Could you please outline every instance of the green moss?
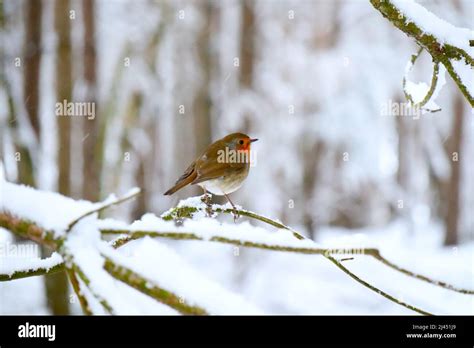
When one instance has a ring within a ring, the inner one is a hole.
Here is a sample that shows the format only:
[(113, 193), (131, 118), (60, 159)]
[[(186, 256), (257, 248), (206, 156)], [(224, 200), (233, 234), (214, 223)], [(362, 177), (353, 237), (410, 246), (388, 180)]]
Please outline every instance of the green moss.
[(208, 314), (202, 307), (194, 306), (188, 304), (173, 293), (162, 288), (155, 284), (154, 284), (138, 274), (127, 268), (116, 264), (110, 259), (106, 258), (104, 265), (104, 269), (115, 278), (125, 283), (143, 293), (178, 311), (183, 314), (190, 315), (206, 315)]
[(177, 221), (181, 221), (184, 219), (188, 218), (192, 219), (194, 215), (198, 210), (197, 208), (193, 207), (183, 206), (185, 207), (176, 207), (172, 209), (166, 214), (161, 216), (162, 220), (169, 221), (173, 220)]
[(448, 72), (470, 104), (474, 107), (474, 98), (469, 92), (456, 72), (451, 64), (451, 60), (463, 60), (466, 65), (474, 67), (474, 59), (465, 51), (457, 47), (448, 44), (442, 45), (438, 42), (434, 36), (424, 33), (415, 23), (411, 22), (388, 0), (370, 0), (371, 4), (388, 20), (396, 27), (409, 36), (414, 38), (420, 46), (429, 52), (432, 57), (434, 62), (441, 62), (446, 68)]

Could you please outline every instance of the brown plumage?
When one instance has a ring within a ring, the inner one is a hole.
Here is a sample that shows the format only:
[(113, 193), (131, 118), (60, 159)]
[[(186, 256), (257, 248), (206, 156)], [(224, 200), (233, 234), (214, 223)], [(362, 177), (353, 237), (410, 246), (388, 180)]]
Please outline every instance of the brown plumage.
[[(242, 133), (233, 133), (213, 143), (200, 155), (189, 166), (177, 181), (174, 186), (164, 193), (170, 195), (190, 184), (192, 185), (197, 184), (205, 190), (217, 195), (226, 195), (235, 191), (241, 186), (248, 174), (250, 165), (249, 161), (250, 157), (250, 144), (256, 140)], [(231, 156), (225, 157), (225, 153), (229, 154), (233, 151), (238, 156), (247, 154), (247, 161), (233, 161)]]

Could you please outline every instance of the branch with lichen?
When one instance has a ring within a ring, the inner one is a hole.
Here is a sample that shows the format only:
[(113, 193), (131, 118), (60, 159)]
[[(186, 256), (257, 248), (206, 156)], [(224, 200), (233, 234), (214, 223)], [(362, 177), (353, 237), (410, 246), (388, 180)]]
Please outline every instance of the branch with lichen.
[(145, 278), (139, 274), (124, 266), (114, 262), (109, 258), (105, 257), (104, 269), (112, 276), (116, 279), (121, 281), (130, 286), (143, 293), (168, 306), (185, 315), (207, 315), (208, 313), (202, 307), (191, 305), (175, 294), (159, 286), (152, 281)]
[[(11, 274), (0, 274), (0, 281), (4, 281), (23, 278), (31, 276), (46, 275), (58, 272), (65, 271), (70, 279), (73, 289), (79, 299), (81, 307), (84, 313), (89, 315), (93, 313), (87, 300), (80, 286), (79, 278), (92, 295), (102, 306), (106, 313), (114, 314), (114, 310), (105, 298), (92, 289), (90, 280), (85, 273), (74, 260), (74, 255), (66, 246), (67, 235), (60, 237), (55, 237), (54, 232), (43, 228), (31, 221), (19, 218), (10, 213), (0, 213), (0, 226), (7, 229), (16, 234), (34, 241), (42, 245), (47, 245), (53, 249), (58, 251), (64, 261), (50, 268), (41, 267), (34, 270), (25, 270), (14, 272)], [(157, 285), (150, 281), (145, 281), (141, 275), (113, 262), (109, 258), (105, 258), (104, 269), (113, 277), (184, 314), (193, 315), (204, 315), (208, 313), (205, 310), (197, 306), (193, 306), (188, 304), (172, 292)], [(97, 211), (90, 211), (74, 221), (74, 223), (69, 224), (68, 230), (72, 229), (79, 220), (96, 212)], [(117, 204), (118, 201), (122, 202), (125, 199), (121, 199), (107, 205)], [(105, 206), (101, 206), (97, 208), (102, 210)], [(130, 195), (128, 199), (136, 195)]]
[[(407, 17), (407, 15), (394, 5), (392, 1), (388, 0), (370, 0), (371, 4), (388, 20), (396, 27), (415, 40), (417, 44), (430, 54), (435, 65), (432, 80), (432, 85), (430, 90), (434, 90), (436, 86), (437, 74), (437, 67), (442, 63), (458, 87), (473, 108), (474, 106), (474, 98), (470, 93), (467, 86), (463, 82), (451, 63), (451, 60), (461, 61), (466, 65), (474, 69), (474, 59), (464, 50), (448, 43), (442, 43), (433, 35), (421, 29), (419, 25)], [(429, 101), (430, 96), (425, 96)]]
[[(166, 238), (181, 240), (193, 240), (215, 242), (245, 247), (256, 248), (266, 250), (288, 252), (292, 252), (304, 254), (318, 254), (324, 256), (359, 283), (380, 295), (398, 304), (421, 314), (431, 314), (415, 306), (406, 303), (392, 296), (363, 280), (341, 264), (341, 261), (336, 260), (331, 254), (338, 253), (338, 250), (324, 248), (308, 247), (295, 247), (283, 245), (268, 244), (229, 238), (222, 236), (214, 236), (206, 239), (193, 233), (169, 232), (145, 231), (134, 231), (129, 233), (125, 230), (101, 230), (105, 234), (113, 234), (118, 233), (126, 235), (116, 239), (113, 244), (114, 247), (119, 247), (129, 242), (146, 236)], [(378, 249), (365, 248), (357, 251), (361, 253), (366, 253), (370, 255), (378, 255)], [(347, 253), (347, 250), (342, 253)]]
[(63, 271), (64, 270), (64, 266), (63, 262), (58, 264), (51, 267), (43, 267), (32, 269), (17, 270), (11, 273), (5, 274), (0, 274), (0, 281), (8, 281), (18, 279), (26, 278), (34, 276), (47, 275)]
[[(127, 228), (123, 229), (104, 228), (100, 229), (101, 235), (119, 235), (119, 238), (112, 242), (112, 247), (117, 248), (129, 242), (146, 236), (182, 240), (191, 240), (208, 241), (267, 250), (322, 255), (355, 280), (364, 286), (395, 303), (422, 314), (431, 314), (426, 311), (402, 301), (390, 295), (370, 284), (353, 273), (342, 264), (345, 259), (338, 260), (332, 255), (339, 254), (351, 254), (355, 252), (344, 249), (334, 249), (314, 247), (306, 243), (289, 245), (238, 239), (223, 235), (201, 235), (193, 232), (161, 231), (141, 231)], [(86, 287), (90, 290), (90, 281), (84, 273), (71, 258), (71, 254), (64, 247), (64, 242), (68, 236), (67, 232), (63, 237), (55, 238), (54, 232), (46, 230), (32, 222), (17, 217), (12, 214), (3, 212), (0, 216), (0, 226), (8, 229), (13, 232), (59, 251), (68, 265), (66, 269), (69, 275), (75, 291), (78, 296), (85, 313), (90, 313), (90, 308), (79, 286), (78, 276)], [(105, 258), (104, 269), (117, 279), (126, 283), (144, 293), (184, 314), (207, 314), (204, 309), (181, 302), (178, 296), (154, 284), (139, 274), (123, 266), (112, 262), (109, 258)], [(214, 216), (221, 214), (234, 214), (236, 210), (218, 205), (202, 204), (186, 205), (184, 201), (161, 216), (163, 220), (182, 220), (188, 218), (193, 218), (196, 213), (201, 212)], [(357, 253), (371, 256), (391, 268), (408, 276), (451, 290), (465, 294), (474, 294), (473, 290), (461, 289), (446, 283), (437, 281), (425, 276), (417, 274), (394, 264), (381, 256), (379, 250), (374, 248), (357, 249)], [(237, 209), (237, 214), (261, 221), (275, 227), (290, 231), (299, 241), (306, 238), (282, 223), (256, 213), (241, 209)], [(53, 270), (39, 269), (30, 275), (48, 274), (64, 269), (64, 264), (59, 264)], [(97, 294), (91, 291), (92, 295), (99, 301), (107, 312), (113, 313), (112, 309), (105, 300)], [(91, 212), (82, 217), (88, 216)]]
[[(89, 305), (88, 301), (83, 293), (78, 280), (76, 274), (71, 268), (66, 268), (66, 272), (70, 281), (74, 291), (79, 300), (82, 309), (85, 315), (91, 315), (93, 314), (92, 310)], [(62, 266), (64, 265), (62, 263), (61, 266)], [(65, 268), (63, 267), (62, 268), (61, 270)]]
[(81, 280), (82, 282), (88, 289), (92, 295), (101, 305), (106, 313), (110, 314), (114, 314), (114, 311), (112, 307), (105, 298), (92, 289), (90, 281), (85, 272), (74, 262), (74, 258), (72, 253), (67, 250), (67, 248), (62, 247), (59, 251), (63, 257), (65, 261), (65, 265), (66, 271), (71, 281), (74, 290), (80, 301), (83, 310), (85, 314), (93, 314), (89, 307), (86, 299), (80, 288), (79, 283), (77, 280), (77, 275)]
[(403, 83), (403, 91), (406, 98), (410, 103), (412, 107), (417, 108), (421, 108), (426, 111), (434, 113), (440, 111), (441, 109), (432, 110), (423, 108), (431, 99), (436, 89), (438, 81), (439, 69), (439, 62), (434, 62), (432, 77), (431, 81), (430, 86), (425, 96), (421, 101), (417, 102), (414, 101), (413, 97), (407, 89), (407, 76), (416, 62), (423, 50), (421, 46), (417, 52), (418, 53), (413, 54), (404, 75), (402, 85)]
[[(383, 257), (377, 248), (362, 248), (356, 250), (361, 254), (370, 256), (396, 271), (400, 272), (408, 276), (431, 284), (437, 286), (463, 294), (474, 294), (474, 290), (461, 288), (455, 286), (411, 271), (397, 265)], [(161, 217), (166, 220), (192, 218), (195, 213), (201, 211), (209, 211), (203, 206), (193, 206), (180, 205), (171, 209)], [(296, 252), (312, 254), (336, 254), (338, 250), (321, 248), (303, 248), (300, 250), (294, 250), (302, 248), (289, 248), (284, 246), (278, 246), (256, 245), (257, 248), (272, 250)], [(299, 239), (306, 239), (301, 234), (281, 223), (253, 212), (237, 209), (238, 214), (252, 218), (279, 228), (289, 230)], [(115, 233), (127, 235), (122, 239), (117, 241), (117, 243), (124, 243), (128, 241), (127, 238), (132, 239), (142, 237), (145, 232), (121, 230), (103, 230), (100, 232), (110, 234)], [(184, 236), (174, 233), (158, 232), (157, 237), (162, 237), (176, 239), (196, 239), (196, 235)], [(226, 209), (218, 205), (212, 205), (211, 209), (211, 213), (220, 213), (233, 214), (233, 209)], [(243, 243), (242, 241), (216, 240), (211, 241), (218, 241), (231, 244), (239, 245)], [(245, 246), (252, 247), (254, 243), (250, 241)], [(152, 236), (157, 232), (152, 232)]]

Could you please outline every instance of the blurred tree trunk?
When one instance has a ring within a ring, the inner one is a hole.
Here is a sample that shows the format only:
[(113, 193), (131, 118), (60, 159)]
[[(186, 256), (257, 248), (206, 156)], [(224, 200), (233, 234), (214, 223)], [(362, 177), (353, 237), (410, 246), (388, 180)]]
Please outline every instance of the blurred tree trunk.
[[(316, 238), (318, 221), (315, 221), (313, 208), (313, 204), (309, 204), (310, 200), (318, 200), (317, 195), (314, 194), (315, 190), (319, 191), (323, 182), (324, 172), (334, 172), (333, 180), (339, 180), (338, 176), (341, 171), (336, 168), (341, 151), (336, 151), (333, 155), (334, 161), (332, 166), (328, 167), (328, 161), (323, 162), (326, 153), (332, 151), (324, 140), (316, 138), (312, 131), (302, 130), (302, 148), (303, 183), (300, 193), (303, 198), (303, 214), (302, 218), (304, 226), (313, 239)], [(312, 45), (316, 51), (327, 51), (333, 49), (340, 37), (340, 22), (338, 18), (340, 10), (340, 1), (334, 1), (329, 4), (324, 2), (315, 4), (316, 8), (322, 13), (327, 12), (329, 16), (324, 24), (326, 30), (321, 30), (318, 28), (321, 24), (315, 23), (314, 31), (316, 34)], [(321, 101), (316, 98), (315, 100), (307, 101), (303, 104), (303, 113), (308, 116), (313, 112), (314, 104), (318, 107)], [(310, 117), (306, 116), (308, 124), (312, 122)], [(344, 217), (342, 216), (337, 218), (338, 220)], [(330, 6), (329, 10), (325, 6)]]
[[(72, 101), (72, 62), (71, 51), (70, 28), (71, 25), (69, 15), (70, 6), (69, 5), (69, 0), (56, 0), (55, 5), (55, 28), (57, 39), (56, 74), (57, 102), (62, 103), (65, 99), (67, 103)], [(70, 169), (71, 165), (70, 161), (71, 143), (71, 117), (57, 115), (58, 128), (59, 132), (59, 157), (59, 178), (58, 189), (60, 193), (70, 196), (70, 180), (71, 176)]]
[(40, 74), (41, 52), (41, 38), (42, 32), (41, 28), (42, 16), (42, 0), (36, 1), (28, 1), (25, 3), (26, 9), (26, 19), (24, 55), (24, 89), (25, 107), (32, 127), (37, 138), (39, 139), (40, 129), (40, 125), (38, 113), (39, 107), (39, 82)]
[[(401, 216), (409, 223), (409, 229), (413, 232), (413, 220), (412, 212), (414, 195), (416, 194), (416, 189), (413, 181), (415, 176), (420, 174), (413, 167), (423, 159), (416, 158), (416, 129), (418, 120), (414, 120), (410, 117), (399, 115), (395, 117), (398, 140), (398, 159), (397, 180), (399, 191), (397, 201), (393, 206), (395, 209), (396, 215)], [(403, 99), (397, 96), (394, 100), (399, 106)]]
[(97, 60), (95, 30), (95, 0), (82, 0), (83, 11), (84, 31), (84, 54), (83, 58), (84, 66), (84, 79), (86, 83), (86, 102), (95, 104), (96, 117), (92, 119), (88, 119), (87, 117), (83, 117), (83, 192), (83, 198), (92, 201), (96, 201), (100, 199), (100, 176), (101, 168), (100, 161), (102, 149), (98, 148), (98, 132), (99, 130), (97, 118), (97, 113), (98, 109), (97, 102)]
[[(68, 102), (72, 101), (72, 64), (70, 35), (69, 0), (56, 0), (54, 9), (55, 27), (57, 38), (56, 75), (57, 102), (62, 103), (64, 99)], [(71, 149), (70, 140), (71, 117), (56, 115), (56, 119), (58, 123), (59, 139), (58, 143), (59, 149), (59, 176), (58, 189), (60, 193), (70, 196), (70, 153)], [(59, 315), (64, 315), (69, 314), (69, 303), (68, 298), (69, 284), (65, 273), (61, 272), (45, 277), (47, 300), (52, 314)]]
[(314, 213), (311, 204), (308, 202), (314, 197), (313, 193), (317, 182), (322, 174), (320, 171), (322, 170), (323, 166), (321, 162), (324, 152), (327, 151), (325, 143), (321, 140), (311, 141), (308, 136), (308, 141), (303, 144), (303, 155), (304, 159), (303, 168), (303, 199), (304, 203), (303, 208), (303, 223), (308, 233), (314, 239), (316, 235), (316, 229), (317, 227), (313, 217)]
[(242, 1), (242, 12), (240, 48), (240, 84), (241, 88), (251, 88), (253, 81), (254, 57), (255, 52), (254, 51), (255, 31), (253, 2), (247, 0)]
[[(36, 140), (39, 141), (40, 135), (40, 125), (38, 112), (39, 110), (39, 102), (40, 88), (39, 86), (42, 42), (41, 41), (42, 32), (41, 28), (42, 18), (42, 0), (36, 1), (27, 1), (25, 4), (25, 38), (23, 52), (23, 60), (24, 68), (23, 81), (24, 101), (26, 112)], [(28, 185), (35, 186), (34, 156), (25, 145), (18, 144), (17, 150), (20, 155), (18, 166), (18, 170), (19, 174), (18, 179), (20, 182)]]
[[(243, 0), (241, 6), (241, 26), (239, 64), (240, 72), (239, 79), (240, 91), (252, 90), (253, 86), (253, 77), (255, 54), (255, 26), (254, 3), (249, 0)], [(241, 131), (244, 133), (249, 133), (251, 126), (251, 120), (254, 116), (247, 114), (242, 115), (244, 121)]]
[(202, 80), (197, 92), (194, 102), (194, 125), (195, 143), (196, 155), (204, 150), (212, 141), (211, 114), (210, 79), (211, 73), (211, 53), (210, 36), (212, 32), (211, 28), (216, 10), (211, 2), (204, 2), (202, 5), (203, 20), (204, 24), (198, 36), (198, 40), (197, 45), (202, 77)]
[(448, 154), (451, 165), (451, 175), (449, 181), (446, 186), (447, 208), (445, 220), (445, 234), (444, 245), (454, 245), (458, 243), (459, 237), (458, 227), (459, 222), (460, 210), (461, 160), (461, 153), (463, 134), (463, 124), (464, 102), (462, 95), (457, 94), (454, 102), (453, 119), (452, 133), (448, 148)]

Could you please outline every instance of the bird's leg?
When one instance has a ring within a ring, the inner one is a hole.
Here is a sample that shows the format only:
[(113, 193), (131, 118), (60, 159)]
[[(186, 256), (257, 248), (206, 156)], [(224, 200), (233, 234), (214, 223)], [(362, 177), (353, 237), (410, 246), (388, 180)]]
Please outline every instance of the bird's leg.
[(211, 199), (211, 195), (207, 193), (207, 191), (203, 186), (204, 195), (202, 199), (202, 200), (206, 205), (206, 212), (209, 218), (210, 216), (211, 218), (213, 211), (212, 213)]
[(240, 217), (237, 210), (235, 206), (226, 193), (223, 192), (224, 195), (233, 208), (233, 212), (234, 222), (236, 222), (236, 220)]

